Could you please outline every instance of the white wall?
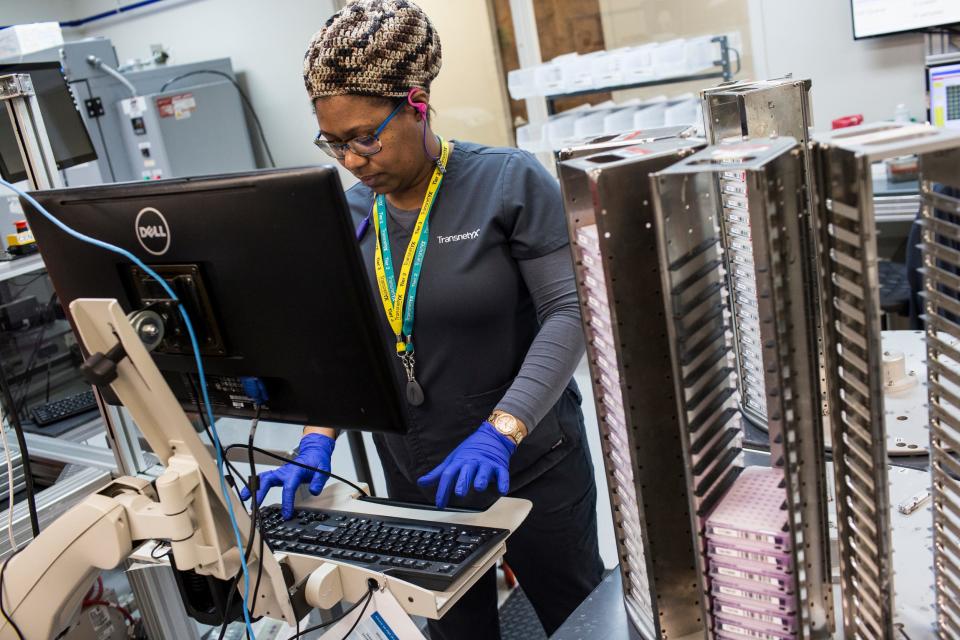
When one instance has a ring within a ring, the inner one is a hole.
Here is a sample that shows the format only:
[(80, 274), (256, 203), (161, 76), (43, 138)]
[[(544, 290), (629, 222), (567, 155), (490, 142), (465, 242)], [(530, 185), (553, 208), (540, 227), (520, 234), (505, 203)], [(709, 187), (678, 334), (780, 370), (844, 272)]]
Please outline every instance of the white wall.
[(73, 18), (75, 0), (0, 0), (0, 26), (33, 22), (60, 21)]
[[(302, 58), (309, 40), (335, 10), (333, 0), (277, 0), (269, 3), (258, 0), (192, 0), (138, 11), (129, 16), (112, 18), (82, 28), (82, 35), (107, 37), (112, 40), (120, 60), (148, 57), (151, 44), (163, 44), (171, 53), (170, 65), (224, 57), (231, 58), (235, 71), (242, 75), (243, 84), (259, 116), (278, 166), (313, 164), (327, 161), (311, 143), (317, 128), (303, 85), (302, 76)], [(113, 8), (114, 3), (107, 0), (78, 0), (74, 3), (78, 16), (88, 16)]]
[(806, 0), (802, 2), (779, 0), (751, 0), (751, 27), (753, 32), (754, 64), (758, 77), (776, 77), (792, 72), (795, 76), (812, 78), (812, 94), (815, 129), (829, 129), (831, 120), (840, 116), (862, 113), (867, 121), (892, 118), (897, 104), (906, 104), (914, 118), (926, 119), (924, 76), (924, 40), (922, 34), (908, 34), (857, 41), (853, 41), (850, 6), (848, 0)]

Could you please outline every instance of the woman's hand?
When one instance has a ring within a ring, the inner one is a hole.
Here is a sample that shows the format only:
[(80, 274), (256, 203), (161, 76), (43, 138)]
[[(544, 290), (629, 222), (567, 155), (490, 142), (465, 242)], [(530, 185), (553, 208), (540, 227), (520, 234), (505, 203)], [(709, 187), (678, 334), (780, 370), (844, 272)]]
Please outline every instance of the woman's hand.
[[(279, 468), (259, 474), (258, 488), (256, 496), (257, 504), (261, 503), (267, 492), (273, 487), (282, 486), (281, 512), (285, 521), (293, 518), (295, 496), (299, 486), (305, 482), (310, 482), (309, 489), (310, 493), (315, 496), (320, 494), (328, 478), (327, 474), (321, 471), (330, 471), (332, 455), (336, 441), (327, 435), (315, 432), (308, 432), (300, 440), (298, 456), (294, 459), (310, 469), (288, 463)], [(241, 500), (250, 499), (250, 491), (246, 487), (241, 490)]]
[(464, 497), (469, 493), (471, 487), (477, 491), (484, 491), (495, 473), (497, 480), (497, 487), (501, 495), (505, 495), (509, 489), (509, 462), (516, 449), (516, 444), (509, 438), (499, 433), (490, 423), (485, 421), (479, 428), (450, 453), (444, 461), (430, 472), (418, 479), (418, 484), (422, 487), (431, 486), (439, 482), (435, 500), (436, 506), (442, 509), (447, 506), (452, 488), (457, 496)]

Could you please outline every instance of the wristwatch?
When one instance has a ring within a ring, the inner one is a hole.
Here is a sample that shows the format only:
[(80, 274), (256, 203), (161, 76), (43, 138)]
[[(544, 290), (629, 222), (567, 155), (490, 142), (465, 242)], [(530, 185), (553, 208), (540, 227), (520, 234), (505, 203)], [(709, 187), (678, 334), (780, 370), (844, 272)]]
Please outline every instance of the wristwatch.
[(516, 445), (520, 444), (527, 434), (527, 427), (521, 420), (510, 414), (501, 410), (494, 410), (492, 414), (489, 416), (488, 421), (499, 433), (513, 440)]

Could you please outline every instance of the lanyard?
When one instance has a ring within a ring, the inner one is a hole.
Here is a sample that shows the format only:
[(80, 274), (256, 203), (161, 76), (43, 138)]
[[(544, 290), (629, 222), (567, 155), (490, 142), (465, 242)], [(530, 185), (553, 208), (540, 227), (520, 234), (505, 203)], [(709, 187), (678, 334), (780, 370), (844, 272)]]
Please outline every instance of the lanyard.
[(382, 195), (377, 196), (373, 208), (373, 225), (377, 232), (377, 239), (375, 255), (375, 272), (382, 304), (388, 321), (396, 337), (396, 348), (399, 355), (413, 352), (412, 337), (416, 294), (423, 262), (429, 238), (429, 215), (440, 187), (449, 154), (449, 145), (441, 139), (441, 156), (427, 189), (418, 217), (405, 253), (398, 279), (395, 274), (387, 222), (386, 198)]

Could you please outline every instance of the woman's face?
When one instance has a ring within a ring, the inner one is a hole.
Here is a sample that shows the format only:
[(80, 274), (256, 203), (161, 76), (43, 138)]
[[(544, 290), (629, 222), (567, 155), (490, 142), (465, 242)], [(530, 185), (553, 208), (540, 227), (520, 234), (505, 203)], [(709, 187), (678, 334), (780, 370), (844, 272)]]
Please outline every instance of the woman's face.
[[(414, 109), (405, 103), (380, 133), (381, 150), (374, 155), (364, 157), (347, 148), (345, 157), (338, 162), (376, 193), (387, 194), (412, 186), (423, 167), (424, 155), (422, 145), (423, 123)], [(401, 99), (394, 100), (346, 95), (319, 98), (315, 102), (315, 110), (322, 138), (332, 143), (344, 143), (356, 137), (372, 135), (390, 115)]]

